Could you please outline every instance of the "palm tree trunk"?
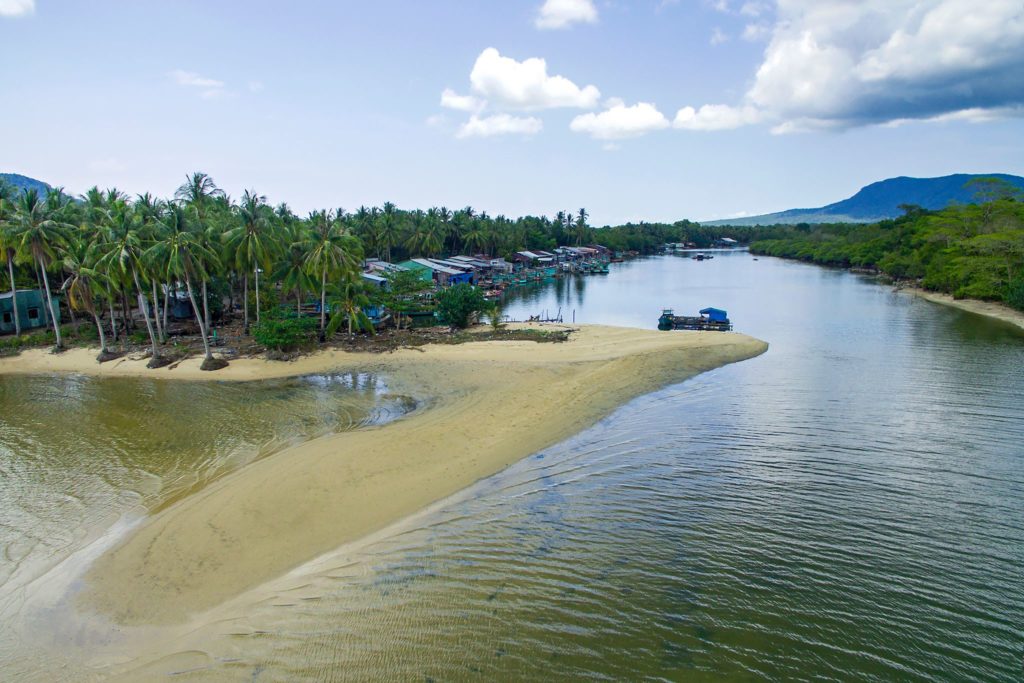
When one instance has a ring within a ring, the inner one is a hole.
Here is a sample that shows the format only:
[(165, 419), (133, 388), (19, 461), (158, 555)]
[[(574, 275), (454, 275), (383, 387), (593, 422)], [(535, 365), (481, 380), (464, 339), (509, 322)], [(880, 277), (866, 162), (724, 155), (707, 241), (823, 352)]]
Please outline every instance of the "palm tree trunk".
[(161, 343), (166, 343), (166, 340), (160, 318), (160, 312), (156, 280), (152, 281), (153, 315), (158, 337)]
[(140, 309), (145, 319), (148, 333), (151, 341), (152, 354), (153, 360), (160, 357), (158, 346), (148, 308), (148, 306), (144, 291), (139, 281), (138, 275), (133, 266), (132, 273), (136, 287)]
[(165, 287), (163, 301), (162, 317), (163, 321), (164, 338), (165, 344), (168, 326), (168, 319), (169, 299), (170, 285), (173, 283), (165, 283)]
[(353, 337), (353, 314), (350, 309), (347, 322), (348, 324), (348, 335), (350, 339)]
[(321, 340), (323, 340), (325, 336), (326, 318), (326, 267), (322, 274), (321, 301), (321, 317), (320, 332)]
[[(43, 284), (42, 275), (43, 269), (37, 263), (36, 270), (37, 286), (39, 291), (43, 291)], [(45, 325), (49, 326), (51, 322), (50, 315), (50, 309), (47, 307), (43, 307), (43, 317)]]
[(301, 291), (297, 291), (296, 294), (297, 312), (297, 316), (301, 317), (302, 310), (301, 303)]
[(205, 324), (208, 330), (211, 329), (211, 323), (210, 312), (208, 302), (208, 294), (207, 281), (203, 279), (202, 284), (203, 312)]
[(17, 300), (17, 293), (13, 265), (13, 261), (10, 250), (5, 250), (6, 255), (11, 287), (13, 312), (16, 336), (21, 336), (21, 326)]
[(122, 286), (120, 293), (121, 297), (122, 319), (122, 326), (127, 337), (129, 330), (133, 328), (132, 319), (130, 312), (130, 308), (128, 301), (126, 288)]
[(243, 273), (243, 322), (245, 335), (249, 333), (248, 301), (248, 278), (247, 273)]
[(59, 349), (63, 348), (60, 327), (57, 322), (57, 318), (53, 308), (53, 301), (50, 292), (50, 288), (46, 271), (40, 259), (39, 264), (42, 273), (47, 300), (48, 307), (55, 332), (56, 342), (56, 348)]
[(186, 285), (192, 307), (200, 328), (201, 335), (203, 340), (205, 357), (206, 360), (213, 360), (208, 334), (208, 329), (205, 323), (203, 315), (200, 314), (194, 294), (190, 278), (186, 277)]
[(260, 321), (260, 308), (259, 285), (259, 267), (257, 266), (254, 271), (255, 289), (256, 318), (256, 322), (259, 323)]
[(113, 297), (108, 299), (108, 304), (110, 316), (110, 322), (113, 342), (114, 340), (115, 344), (118, 340), (118, 334), (115, 315), (115, 311)]
[(106, 339), (102, 323), (94, 308), (93, 310), (93, 315), (99, 336), (101, 348), (100, 355), (105, 355), (107, 351)]

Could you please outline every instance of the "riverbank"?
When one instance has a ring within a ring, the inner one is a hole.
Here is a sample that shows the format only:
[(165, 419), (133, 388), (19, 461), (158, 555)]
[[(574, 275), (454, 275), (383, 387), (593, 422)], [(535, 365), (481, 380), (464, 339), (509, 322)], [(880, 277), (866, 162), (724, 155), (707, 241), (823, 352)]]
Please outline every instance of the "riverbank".
[(214, 374), (198, 371), (198, 359), (187, 360), (173, 370), (146, 370), (143, 361), (126, 361), (108, 367), (96, 364), (89, 353), (29, 354), (0, 362), (0, 373), (19, 363), (23, 372), (85, 372), (99, 376), (163, 376), (184, 379), (249, 380), (330, 371), (357, 370), (385, 374), (392, 390), (417, 397), (424, 407), (403, 419), (384, 426), (322, 438), (280, 452), (231, 475), (148, 518), (119, 545), (101, 556), (86, 574), (77, 604), (121, 624), (164, 624), (180, 622), (352, 540), (366, 536), (519, 460), (586, 428), (632, 398), (706, 370), (763, 353), (767, 344), (743, 335), (712, 333), (663, 333), (612, 327), (580, 326), (567, 343), (474, 342), (456, 346), (435, 346), (383, 355), (327, 351), (284, 364), (245, 358)]
[(972, 299), (956, 299), (950, 295), (912, 287), (905, 287), (900, 290), (929, 301), (956, 308), (969, 312), (1003, 321), (1024, 329), (1024, 312), (1018, 311), (1003, 304)]

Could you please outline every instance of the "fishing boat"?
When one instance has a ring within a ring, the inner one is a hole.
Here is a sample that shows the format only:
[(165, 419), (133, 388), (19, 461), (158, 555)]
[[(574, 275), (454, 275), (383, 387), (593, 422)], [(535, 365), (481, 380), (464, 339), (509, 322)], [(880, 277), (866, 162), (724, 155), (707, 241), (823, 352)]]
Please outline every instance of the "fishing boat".
[(733, 326), (725, 310), (710, 307), (700, 310), (698, 316), (675, 316), (673, 309), (664, 309), (658, 321), (658, 329), (663, 331), (676, 330), (723, 331), (731, 331)]

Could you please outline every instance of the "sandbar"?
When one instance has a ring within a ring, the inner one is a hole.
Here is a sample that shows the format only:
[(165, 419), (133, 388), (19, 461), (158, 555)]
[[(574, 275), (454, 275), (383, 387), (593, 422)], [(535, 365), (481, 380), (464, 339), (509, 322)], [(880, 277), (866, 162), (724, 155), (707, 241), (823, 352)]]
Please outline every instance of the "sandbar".
[(633, 398), (705, 371), (764, 353), (768, 344), (743, 334), (712, 332), (665, 332), (577, 324), (568, 342), (493, 341), (431, 346), (382, 354), (325, 351), (286, 363), (244, 358), (215, 373), (200, 372), (198, 359), (189, 359), (173, 369), (146, 370), (144, 360), (98, 365), (91, 350), (74, 350), (58, 355), (35, 351), (0, 361), (0, 372), (78, 372), (102, 376), (138, 376), (198, 380), (250, 380), (333, 371), (367, 371), (385, 376), (391, 390), (418, 398), (421, 407), (393, 423), (319, 438), (266, 457), (153, 514), (88, 569), (76, 599), (78, 606), (122, 625), (178, 624), (338, 547), (388, 526), (528, 456), (578, 433)]

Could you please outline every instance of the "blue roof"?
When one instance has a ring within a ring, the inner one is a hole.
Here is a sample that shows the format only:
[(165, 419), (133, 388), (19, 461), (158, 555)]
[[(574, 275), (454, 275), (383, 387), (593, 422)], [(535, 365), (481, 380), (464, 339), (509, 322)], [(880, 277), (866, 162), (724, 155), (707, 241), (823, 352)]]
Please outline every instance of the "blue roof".
[(710, 307), (698, 311), (702, 315), (707, 315), (711, 321), (723, 321), (727, 320), (727, 312), (724, 310)]

